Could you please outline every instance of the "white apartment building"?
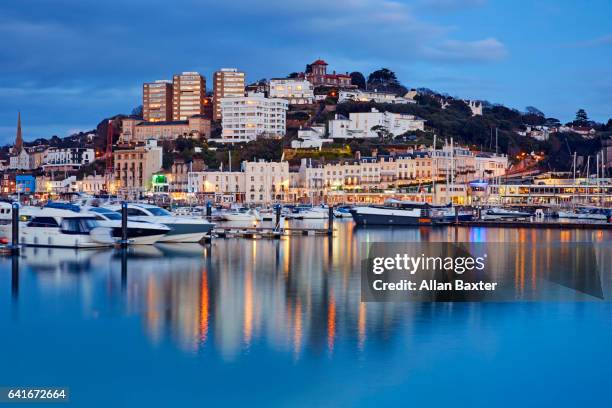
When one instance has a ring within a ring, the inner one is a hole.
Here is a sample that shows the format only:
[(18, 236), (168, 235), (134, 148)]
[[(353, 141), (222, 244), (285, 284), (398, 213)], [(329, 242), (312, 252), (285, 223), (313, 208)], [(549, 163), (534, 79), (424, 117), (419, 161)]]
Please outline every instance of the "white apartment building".
[(271, 79), (269, 83), (269, 98), (280, 98), (288, 100), (289, 104), (309, 104), (313, 103), (314, 97), (314, 92), (312, 84), (308, 80), (301, 78), (280, 78), (276, 79)]
[(288, 162), (284, 161), (280, 162), (267, 162), (262, 160), (255, 162), (249, 162), (243, 163), (243, 167), (245, 174), (245, 186), (246, 193), (245, 202), (256, 204), (270, 204), (276, 202), (283, 202), (289, 200), (289, 193), (290, 179)]
[(43, 168), (45, 171), (55, 169), (59, 170), (61, 169), (72, 170), (77, 169), (82, 166), (91, 163), (95, 161), (95, 150), (91, 148), (79, 148), (50, 148), (45, 151), (43, 158)]
[(81, 180), (76, 180), (77, 191), (80, 192), (92, 195), (97, 194), (106, 189), (106, 177), (103, 175), (90, 175), (85, 177)]
[(474, 180), (481, 180), (498, 177), (505, 175), (509, 164), (507, 155), (481, 152), (473, 152), (464, 147), (451, 146), (447, 144), (441, 149), (434, 150), (430, 148), (425, 152), (432, 158), (434, 168), (433, 170), (436, 177), (448, 178), (457, 182), (468, 182)]
[(289, 201), (291, 197), (289, 193), (290, 181), (288, 162), (274, 162), (258, 161), (256, 162), (243, 162), (241, 171), (237, 172), (210, 171), (192, 172), (188, 173), (188, 192), (201, 197), (208, 197), (219, 203), (235, 202), (243, 202), (247, 204), (269, 204)]
[(281, 137), (285, 135), (286, 129), (286, 112), (288, 108), (288, 104), (287, 100), (279, 98), (266, 98), (263, 94), (257, 93), (250, 93), (246, 96), (240, 97), (230, 97), (221, 99), (222, 120), (222, 138), (218, 141), (222, 143), (235, 143), (252, 141), (260, 137)]
[(329, 129), (330, 137), (334, 139), (355, 139), (374, 138), (379, 137), (378, 130), (384, 128), (394, 136), (398, 136), (411, 131), (424, 130), (425, 120), (412, 115), (392, 113), (390, 112), (381, 112), (374, 108), (369, 112), (353, 112), (349, 114), (349, 118), (338, 115), (333, 119), (329, 121)]
[(410, 103), (414, 104), (417, 101), (398, 96), (392, 93), (372, 91), (367, 91), (356, 89), (354, 90), (339, 90), (338, 101), (340, 103), (349, 101), (358, 102), (369, 102), (373, 101), (377, 103), (406, 104)]
[(187, 191), (200, 197), (210, 199), (216, 203), (223, 203), (244, 202), (245, 190), (245, 173), (241, 171), (201, 171), (197, 172), (189, 172), (187, 176)]

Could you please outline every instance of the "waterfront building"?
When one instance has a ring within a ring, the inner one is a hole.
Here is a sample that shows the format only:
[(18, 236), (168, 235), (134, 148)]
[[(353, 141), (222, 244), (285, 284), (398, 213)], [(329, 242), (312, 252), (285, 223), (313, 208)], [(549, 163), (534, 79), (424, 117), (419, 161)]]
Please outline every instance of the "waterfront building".
[(222, 118), (221, 102), (222, 98), (231, 97), (242, 97), (245, 93), (245, 76), (244, 72), (239, 71), (235, 68), (221, 68), (220, 70), (215, 72), (213, 76), (213, 117), (215, 121), (220, 121)]
[(89, 175), (80, 180), (76, 180), (76, 190), (79, 192), (91, 195), (99, 194), (102, 191), (106, 190), (106, 177), (103, 175)]
[(427, 148), (424, 152), (433, 158), (432, 162), (434, 167), (432, 171), (436, 176), (448, 179), (452, 181), (465, 183), (474, 180), (482, 180), (494, 178), (505, 175), (509, 165), (507, 155), (483, 152), (474, 152), (465, 147), (457, 146), (453, 146), (450, 144), (446, 144), (440, 149)]
[(172, 121), (183, 121), (195, 115), (203, 115), (205, 112), (204, 103), (206, 96), (206, 82), (204, 77), (197, 72), (182, 72), (184, 73), (174, 75), (172, 85), (173, 93), (172, 104), (173, 108)]
[(15, 176), (15, 184), (16, 192), (23, 194), (33, 194), (36, 190), (36, 179), (33, 175), (27, 174), (19, 174)]
[(242, 171), (223, 171), (206, 170), (206, 171), (188, 172), (188, 192), (195, 195), (199, 202), (211, 201), (219, 204), (236, 203), (243, 203), (245, 200), (245, 173)]
[(68, 171), (77, 170), (82, 166), (95, 162), (95, 150), (92, 148), (83, 148), (79, 147), (67, 148), (57, 148), (53, 147), (46, 150), (43, 159), (43, 171)]
[(36, 177), (36, 192), (40, 194), (52, 194), (71, 193), (77, 191), (77, 183), (76, 176), (71, 176), (64, 178), (57, 178), (44, 175)]
[(395, 137), (411, 131), (424, 130), (425, 120), (412, 115), (387, 112), (381, 112), (374, 108), (369, 112), (351, 112), (348, 118), (338, 115), (328, 123), (330, 137), (334, 139), (356, 139), (375, 138), (379, 137), (379, 132), (385, 130)]
[(281, 137), (285, 135), (286, 129), (286, 112), (288, 108), (288, 104), (286, 100), (278, 98), (267, 98), (262, 94), (250, 93), (246, 96), (222, 98), (221, 102), (222, 116), (222, 138), (218, 141), (224, 143), (229, 143), (246, 142), (254, 140), (260, 137)]
[(116, 149), (113, 153), (114, 157), (115, 179), (117, 194), (122, 197), (128, 199), (135, 199), (139, 198), (147, 191), (151, 191), (152, 176), (162, 169), (162, 147), (157, 145), (156, 140), (148, 140), (146, 144), (127, 149)]
[(199, 158), (195, 158), (189, 162), (185, 161), (182, 157), (174, 158), (170, 171), (169, 180), (169, 189), (171, 193), (174, 193), (173, 198), (179, 199), (183, 198), (181, 193), (188, 192), (188, 174), (191, 172), (200, 172), (204, 170), (205, 166), (204, 161)]
[(189, 172), (188, 177), (188, 191), (198, 197), (199, 201), (209, 199), (219, 203), (239, 202), (249, 204), (267, 205), (277, 202), (293, 202), (294, 197), (290, 189), (290, 176), (288, 163), (284, 161), (280, 162), (269, 162), (261, 161), (243, 162), (240, 171), (211, 171)]
[(158, 80), (153, 83), (143, 83), (143, 120), (149, 122), (162, 122), (172, 120), (172, 111), (173, 107), (172, 103), (173, 93), (173, 89), (172, 82), (167, 80)]
[(522, 180), (502, 182), (498, 179), (483, 183), (472, 183), (472, 197), (471, 202), (475, 204), (508, 205), (546, 205), (555, 207), (588, 206), (612, 206), (612, 179), (608, 178), (592, 179), (565, 179), (552, 177), (547, 174), (528, 181)]
[(340, 90), (338, 94), (338, 102), (340, 103), (350, 101), (367, 103), (371, 102), (380, 103), (401, 104), (416, 103), (414, 100), (395, 95), (394, 93), (371, 91), (367, 91), (356, 89), (350, 90)]
[(289, 190), (290, 179), (288, 162), (284, 161), (280, 162), (267, 162), (262, 160), (258, 161), (242, 163), (245, 174), (245, 202), (256, 204), (270, 204), (276, 202), (280, 202), (291, 201), (291, 196)]
[(279, 98), (286, 99), (290, 105), (295, 105), (312, 104), (314, 99), (314, 93), (312, 84), (307, 80), (303, 78), (278, 78), (274, 79), (271, 79), (269, 83), (269, 90), (268, 94), (270, 98)]
[(179, 137), (198, 138), (202, 138), (209, 139), (211, 131), (211, 120), (203, 115), (190, 116), (187, 120), (148, 122), (135, 118), (126, 118), (122, 120), (122, 131), (120, 137), (120, 142), (131, 144), (142, 143), (150, 139), (160, 140), (167, 139), (173, 140)]

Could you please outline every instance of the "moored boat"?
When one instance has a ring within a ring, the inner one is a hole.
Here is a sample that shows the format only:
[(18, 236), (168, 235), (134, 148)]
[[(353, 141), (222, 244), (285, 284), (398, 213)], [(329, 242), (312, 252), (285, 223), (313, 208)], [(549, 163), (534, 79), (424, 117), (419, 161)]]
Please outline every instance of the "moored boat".
[[(158, 240), (158, 242), (190, 242), (194, 243), (202, 241), (210, 232), (215, 225), (202, 218), (196, 217), (180, 217), (174, 216), (166, 210), (157, 206), (148, 204), (140, 204), (128, 203), (128, 216), (130, 220), (138, 221), (151, 222), (165, 225), (169, 227), (170, 231)], [(109, 205), (104, 207), (116, 212), (121, 212), (121, 205)]]
[[(93, 214), (85, 212), (78, 212), (68, 209), (27, 207), (20, 208), (19, 242), (26, 246), (36, 246), (82, 248), (110, 247), (116, 242), (111, 233), (111, 229), (100, 225)], [(12, 236), (12, 223), (6, 223), (0, 227), (0, 235), (7, 237)]]
[(528, 212), (509, 209), (497, 207), (493, 207), (487, 209), (482, 212), (481, 216), (483, 220), (489, 220), (512, 219), (530, 218), (532, 214)]
[(380, 207), (376, 205), (355, 207), (350, 210), (352, 216), (357, 225), (383, 225), (406, 226), (428, 226), (445, 225), (450, 224), (450, 220), (446, 218), (446, 213), (443, 209), (424, 203), (419, 203), (405, 202), (394, 200), (390, 200)]

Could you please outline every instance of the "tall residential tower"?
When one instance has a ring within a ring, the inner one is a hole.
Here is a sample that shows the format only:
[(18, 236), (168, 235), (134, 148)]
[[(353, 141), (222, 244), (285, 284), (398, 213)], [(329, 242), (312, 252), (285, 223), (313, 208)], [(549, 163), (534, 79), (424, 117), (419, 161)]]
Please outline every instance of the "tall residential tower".
[(153, 83), (143, 83), (143, 117), (145, 121), (149, 122), (172, 121), (172, 100), (173, 94), (171, 81), (163, 80), (158, 80)]
[(172, 84), (173, 88), (173, 99), (172, 120), (186, 120), (191, 116), (204, 114), (204, 103), (206, 95), (206, 82), (203, 76), (196, 72), (182, 72), (184, 73), (174, 75)]
[(218, 121), (222, 119), (221, 102), (221, 98), (232, 97), (243, 97), (245, 90), (245, 76), (244, 72), (239, 71), (235, 68), (222, 68), (214, 73), (213, 84), (213, 89), (214, 93), (213, 100), (213, 118)]

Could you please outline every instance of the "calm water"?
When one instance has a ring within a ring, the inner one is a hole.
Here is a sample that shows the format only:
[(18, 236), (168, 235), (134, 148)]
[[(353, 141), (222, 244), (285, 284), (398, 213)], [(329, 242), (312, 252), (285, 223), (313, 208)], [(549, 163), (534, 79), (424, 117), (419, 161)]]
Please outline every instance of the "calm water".
[[(404, 406), (610, 406), (608, 384), (612, 369), (612, 302), (456, 303), (360, 303), (360, 243), (386, 241), (444, 240), (506, 242), (533, 240), (612, 242), (612, 232), (582, 231), (537, 231), (498, 229), (354, 229), (351, 222), (341, 222), (334, 238), (297, 236), (279, 241), (228, 239), (215, 240), (210, 249), (191, 245), (169, 245), (132, 249), (126, 258), (117, 250), (85, 251), (26, 248), (19, 261), (19, 273), (14, 275), (10, 258), (0, 258), (0, 386), (68, 386), (71, 390), (71, 407), (267, 406), (379, 406), (395, 403)], [(537, 282), (518, 271), (516, 284), (527, 289)]]

